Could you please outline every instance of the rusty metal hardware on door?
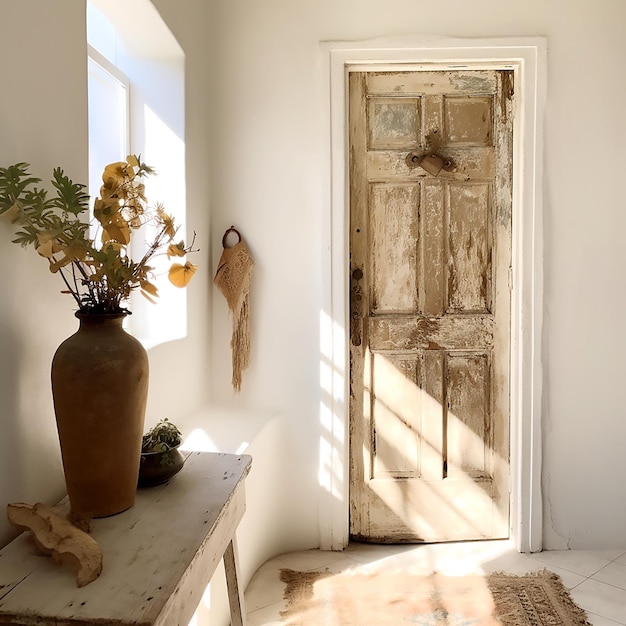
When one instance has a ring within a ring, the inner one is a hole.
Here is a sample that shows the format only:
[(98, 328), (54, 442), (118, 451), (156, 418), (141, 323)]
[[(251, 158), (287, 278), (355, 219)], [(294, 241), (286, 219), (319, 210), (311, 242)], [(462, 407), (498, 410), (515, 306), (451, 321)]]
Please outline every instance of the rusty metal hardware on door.
[(363, 295), (360, 282), (363, 277), (363, 273), (362, 269), (357, 267), (352, 272), (351, 278), (350, 299), (351, 318), (350, 321), (350, 328), (351, 341), (354, 346), (360, 346), (362, 342), (361, 329), (361, 322), (363, 310)]
[(409, 168), (421, 167), (428, 173), (436, 177), (443, 168), (446, 171), (452, 171), (454, 168), (452, 161), (448, 159), (445, 160), (441, 157), (435, 154), (420, 155), (415, 152), (410, 152), (407, 156), (405, 160)]
[(433, 176), (437, 177), (442, 169), (446, 171), (453, 171), (455, 166), (451, 159), (448, 159), (437, 154), (440, 144), (440, 140), (437, 134), (438, 130), (436, 129), (427, 136), (427, 142), (430, 147), (427, 151), (422, 154), (412, 151), (407, 156), (405, 159), (407, 166), (412, 169), (420, 167)]

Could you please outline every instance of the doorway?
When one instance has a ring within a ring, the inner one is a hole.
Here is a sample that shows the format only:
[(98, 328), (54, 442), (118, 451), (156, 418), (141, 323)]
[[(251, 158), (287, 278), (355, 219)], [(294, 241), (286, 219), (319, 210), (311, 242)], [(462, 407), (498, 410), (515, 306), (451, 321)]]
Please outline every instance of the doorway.
[(463, 69), (349, 73), (350, 269), (350, 537), (360, 540), (385, 543), (454, 541), (509, 538), (510, 303), (513, 109), (514, 79), (512, 70)]
[(513, 71), (515, 87), (515, 140), (513, 148), (513, 188), (511, 333), (510, 534), (518, 550), (525, 552), (541, 550), (542, 540), (541, 459), (541, 418), (542, 232), (542, 142), (546, 76), (546, 42), (544, 38), (478, 39), (468, 40), (430, 37), (398, 40), (383, 39), (361, 42), (322, 42), (320, 48), (323, 122), (322, 135), (327, 137), (326, 174), (322, 180), (328, 197), (328, 211), (324, 213), (322, 228), (324, 248), (323, 270), (327, 278), (320, 318), (322, 360), (320, 477), (321, 493), (319, 512), (320, 544), (321, 549), (342, 550), (349, 541), (349, 457), (348, 453), (349, 343), (350, 324), (348, 294), (350, 290), (349, 255), (348, 117), (347, 113), (348, 77), (352, 71), (395, 71), (425, 69), (504, 69)]

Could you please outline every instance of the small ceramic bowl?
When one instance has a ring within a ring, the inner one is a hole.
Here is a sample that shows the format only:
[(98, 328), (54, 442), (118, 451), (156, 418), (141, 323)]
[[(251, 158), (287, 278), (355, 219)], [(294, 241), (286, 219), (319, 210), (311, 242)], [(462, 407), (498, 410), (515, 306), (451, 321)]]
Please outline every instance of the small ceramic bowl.
[(138, 487), (148, 487), (162, 484), (168, 481), (181, 470), (184, 464), (184, 457), (177, 447), (166, 451), (142, 453), (140, 463), (138, 482)]

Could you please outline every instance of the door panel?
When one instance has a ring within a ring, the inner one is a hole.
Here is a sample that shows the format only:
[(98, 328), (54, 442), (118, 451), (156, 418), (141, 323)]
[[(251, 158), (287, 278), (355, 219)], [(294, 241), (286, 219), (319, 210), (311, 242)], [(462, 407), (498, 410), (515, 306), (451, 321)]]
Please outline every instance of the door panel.
[(447, 302), (446, 313), (485, 313), (491, 311), (491, 249), (489, 232), (491, 223), (489, 191), (489, 184), (485, 183), (468, 184), (450, 183), (447, 187), (446, 204), (448, 208), (447, 221), (448, 240), (445, 246), (446, 266), (448, 277)]
[[(437, 541), (508, 537), (508, 484), (510, 291), (508, 282), (511, 254), (511, 154), (512, 138), (511, 73), (503, 71), (353, 72), (349, 76), (351, 313), (350, 408), (350, 525), (352, 537), (373, 541)], [(450, 164), (435, 176), (406, 162), (409, 152), (440, 155)]]
[(390, 311), (397, 312), (413, 312), (417, 305), (416, 272), (416, 262), (405, 262), (405, 259), (414, 259), (417, 233), (417, 215), (414, 209), (419, 201), (419, 186), (414, 184), (404, 185), (400, 184), (380, 185), (373, 184), (370, 190), (370, 214), (369, 218), (371, 235), (370, 245), (371, 279), (371, 307), (374, 312), (380, 314)]

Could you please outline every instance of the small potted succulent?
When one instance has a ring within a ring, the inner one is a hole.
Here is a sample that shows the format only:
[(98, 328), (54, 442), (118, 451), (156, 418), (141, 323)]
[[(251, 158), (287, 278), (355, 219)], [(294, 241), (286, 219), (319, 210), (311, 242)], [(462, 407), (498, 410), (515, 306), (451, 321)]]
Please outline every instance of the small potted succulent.
[(179, 449), (182, 442), (182, 434), (178, 427), (166, 418), (160, 421), (145, 434), (142, 439), (141, 458), (138, 483), (138, 487), (147, 487), (165, 483), (183, 468), (184, 458)]

